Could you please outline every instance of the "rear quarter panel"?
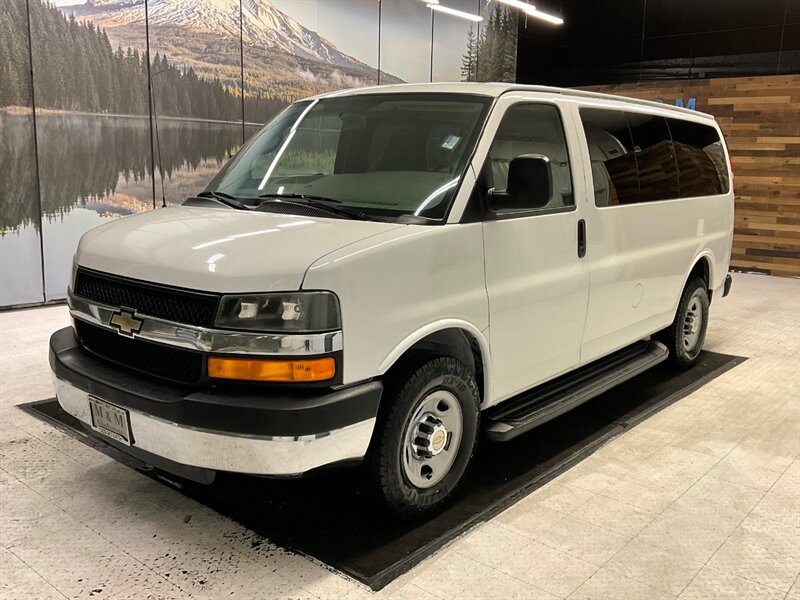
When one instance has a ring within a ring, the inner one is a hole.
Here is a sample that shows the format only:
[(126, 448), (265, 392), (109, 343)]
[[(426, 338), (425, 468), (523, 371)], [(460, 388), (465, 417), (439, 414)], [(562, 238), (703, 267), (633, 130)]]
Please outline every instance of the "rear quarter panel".
[[(732, 177), (729, 170), (730, 189), (727, 193), (703, 197), (691, 197), (647, 203), (604, 207), (596, 207), (591, 193), (588, 200), (587, 227), (590, 269), (590, 300), (580, 362), (588, 362), (664, 328), (672, 322), (684, 285), (693, 266), (704, 256), (710, 263), (710, 289), (715, 290), (722, 286), (730, 264), (734, 217), (734, 199)], [(616, 101), (581, 101), (580, 106), (649, 112), (672, 118), (683, 118), (719, 128), (710, 116), (684, 111), (680, 114), (667, 108), (648, 111)], [(582, 137), (583, 175), (588, 189), (593, 189), (591, 164), (577, 109), (573, 117)]]

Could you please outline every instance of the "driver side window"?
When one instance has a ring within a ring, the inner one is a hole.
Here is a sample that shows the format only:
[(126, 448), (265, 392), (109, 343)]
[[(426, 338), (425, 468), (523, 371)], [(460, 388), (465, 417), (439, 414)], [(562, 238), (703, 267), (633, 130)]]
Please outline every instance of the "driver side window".
[(554, 209), (573, 206), (574, 202), (568, 153), (561, 118), (558, 110), (555, 106), (543, 104), (519, 104), (508, 109), (504, 116), (491, 147), (485, 170), (488, 186), (498, 191), (506, 191), (508, 183), (509, 165), (514, 158), (524, 155), (544, 156), (549, 161), (552, 181), (549, 201), (543, 206), (539, 203), (531, 204), (530, 209)]

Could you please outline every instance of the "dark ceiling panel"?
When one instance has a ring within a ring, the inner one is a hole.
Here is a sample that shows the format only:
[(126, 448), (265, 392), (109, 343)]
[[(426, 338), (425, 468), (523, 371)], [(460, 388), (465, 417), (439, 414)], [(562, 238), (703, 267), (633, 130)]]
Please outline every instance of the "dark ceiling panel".
[(780, 46), (781, 26), (774, 26), (732, 31), (713, 31), (702, 33), (646, 39), (644, 46), (644, 60), (649, 60), (671, 58), (684, 58), (741, 54), (746, 48), (746, 53), (777, 52)]
[(680, 35), (685, 33), (687, 29), (687, 21), (685, 11), (686, 3), (681, 0), (648, 0), (645, 13), (646, 19), (644, 31), (646, 36)]
[[(533, 2), (543, 10), (564, 16), (565, 24), (561, 27), (554, 27), (531, 20), (526, 24), (521, 18), (518, 57), (518, 77), (520, 81), (580, 84), (696, 76), (750, 75), (774, 73), (798, 72), (797, 55), (800, 48), (800, 0), (562, 0), (544, 0)], [(783, 52), (779, 53), (783, 37)]]
[(647, 37), (725, 30), (734, 30), (753, 27), (782, 25), (786, 8), (787, 0), (647, 0), (646, 21), (645, 33)]
[(800, 24), (787, 25), (784, 35), (784, 41), (781, 53), (779, 59), (779, 71), (781, 74), (792, 73), (800, 73)]
[(792, 24), (800, 24), (800, 0), (789, 0), (786, 8), (787, 18), (787, 23)]
[(563, 26), (556, 27), (531, 18), (527, 19), (527, 29), (524, 18), (520, 19), (520, 35), (533, 38), (558, 36), (563, 39), (581, 43), (606, 39), (611, 36), (617, 40), (641, 37), (643, 6), (642, 0), (610, 0), (579, 2), (572, 0), (566, 0), (562, 3), (552, 2), (548, 4), (541, 2), (535, 2), (536, 6), (546, 12), (563, 16), (565, 22)]

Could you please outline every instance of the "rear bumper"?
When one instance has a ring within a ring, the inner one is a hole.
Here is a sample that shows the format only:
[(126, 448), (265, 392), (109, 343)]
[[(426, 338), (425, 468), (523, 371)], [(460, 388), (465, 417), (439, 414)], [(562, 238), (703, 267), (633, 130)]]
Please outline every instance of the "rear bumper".
[(328, 464), (362, 459), (370, 443), (383, 384), (376, 381), (334, 390), (286, 391), (243, 389), (194, 389), (156, 382), (94, 358), (78, 346), (71, 328), (64, 328), (51, 336), (49, 357), (58, 401), (64, 410), (91, 428), (89, 397), (93, 396), (126, 410), (130, 419), (131, 447), (113, 444), (135, 456), (150, 455), (162, 458), (167, 466), (172, 463), (205, 469), (274, 476), (294, 476)]

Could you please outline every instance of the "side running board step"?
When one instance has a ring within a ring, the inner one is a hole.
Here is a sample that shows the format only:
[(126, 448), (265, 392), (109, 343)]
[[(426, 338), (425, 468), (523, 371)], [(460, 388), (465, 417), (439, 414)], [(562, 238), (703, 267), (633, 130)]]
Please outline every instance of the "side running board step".
[(570, 410), (663, 361), (668, 357), (668, 349), (657, 341), (642, 341), (523, 393), (519, 396), (508, 400), (484, 413), (488, 438), (498, 441), (507, 441)]

